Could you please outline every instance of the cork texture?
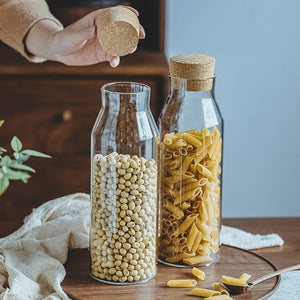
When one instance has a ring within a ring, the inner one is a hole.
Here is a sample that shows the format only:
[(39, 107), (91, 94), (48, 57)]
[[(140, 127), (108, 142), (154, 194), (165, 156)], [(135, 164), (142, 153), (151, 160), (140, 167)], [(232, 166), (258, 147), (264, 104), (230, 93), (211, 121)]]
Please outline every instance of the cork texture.
[[(212, 89), (213, 83), (213, 79), (210, 79), (214, 76), (215, 60), (214, 58), (209, 56), (198, 54), (183, 54), (171, 57), (170, 62), (170, 72), (172, 77), (176, 77), (183, 78), (187, 80), (187, 91), (204, 91)], [(173, 81), (175, 86), (172, 88), (179, 88), (177, 81)]]
[(97, 30), (97, 36), (99, 40), (101, 46), (105, 52), (114, 56), (123, 56), (131, 53), (137, 46), (139, 39), (139, 29), (140, 25), (137, 16), (130, 10), (124, 7), (113, 7), (105, 10), (98, 18), (96, 22)]

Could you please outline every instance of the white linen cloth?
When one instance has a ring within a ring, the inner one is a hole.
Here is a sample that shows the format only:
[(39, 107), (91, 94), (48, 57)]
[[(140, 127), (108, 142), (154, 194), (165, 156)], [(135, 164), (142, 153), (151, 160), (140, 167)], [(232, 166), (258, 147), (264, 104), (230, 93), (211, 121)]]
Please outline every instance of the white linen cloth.
[(278, 246), (282, 246), (284, 242), (282, 238), (277, 234), (274, 233), (265, 235), (255, 234), (249, 233), (239, 229), (226, 226), (222, 226), (220, 237), (220, 243), (228, 245), (233, 246), (247, 250), (258, 249), (267, 247)]
[(85, 194), (74, 194), (47, 202), (36, 209), (24, 220), (24, 225), (19, 229), (7, 237), (0, 239), (0, 300), (33, 300), (43, 299), (47, 300), (66, 299), (70, 299), (63, 291), (61, 287), (61, 283), (65, 276), (65, 270), (63, 265), (67, 259), (68, 249), (75, 248), (86, 248), (88, 244), (89, 218), (89, 195)]
[(288, 299), (293, 300), (300, 299), (300, 289), (299, 285), (300, 279), (300, 271), (291, 271), (281, 275), (281, 281), (277, 291), (272, 295), (270, 296), (269, 300), (277, 300)]
[[(0, 300), (38, 300), (42, 299), (46, 300), (69, 299), (61, 287), (61, 283), (65, 276), (65, 270), (63, 265), (67, 259), (68, 250), (78, 248), (88, 248), (90, 215), (90, 203), (88, 194), (77, 193), (50, 201), (33, 210), (31, 214), (25, 218), (23, 226), (12, 234), (4, 238), (0, 239)], [(221, 233), (221, 241), (226, 244), (246, 249), (253, 249), (278, 245), (282, 245), (283, 241), (277, 234), (265, 235), (254, 235), (231, 227), (223, 226)]]

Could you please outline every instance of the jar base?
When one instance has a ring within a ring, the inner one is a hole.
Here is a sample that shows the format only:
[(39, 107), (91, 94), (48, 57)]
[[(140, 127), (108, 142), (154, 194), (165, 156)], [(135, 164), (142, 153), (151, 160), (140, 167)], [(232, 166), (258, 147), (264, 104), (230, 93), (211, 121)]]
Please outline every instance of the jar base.
[(219, 253), (215, 253), (213, 257), (212, 261), (206, 263), (202, 263), (190, 265), (185, 264), (181, 263), (172, 263), (168, 262), (163, 259), (159, 257), (158, 259), (158, 263), (159, 262), (166, 265), (173, 267), (185, 268), (198, 267), (207, 267), (211, 266), (215, 264), (219, 261), (220, 257), (220, 255)]
[(110, 281), (103, 279), (101, 279), (95, 276), (91, 273), (89, 273), (90, 277), (94, 278), (93, 279), (102, 283), (114, 285), (135, 285), (145, 283), (154, 278), (156, 276), (154, 275), (144, 280), (128, 282), (129, 281), (124, 282), (120, 282)]

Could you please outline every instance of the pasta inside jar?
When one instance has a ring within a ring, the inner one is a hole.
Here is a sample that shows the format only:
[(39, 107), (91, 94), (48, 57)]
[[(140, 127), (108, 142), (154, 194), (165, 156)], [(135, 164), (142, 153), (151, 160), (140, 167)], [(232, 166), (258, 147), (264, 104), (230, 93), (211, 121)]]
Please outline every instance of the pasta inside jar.
[(177, 133), (168, 133), (164, 135), (160, 148), (160, 201), (161, 205), (160, 228), (158, 251), (159, 259), (165, 263), (178, 266), (203, 265), (208, 265), (215, 261), (219, 249), (220, 211), (220, 182), (222, 151), (222, 140), (218, 128), (214, 126), (212, 132), (205, 127), (203, 131), (193, 130)]

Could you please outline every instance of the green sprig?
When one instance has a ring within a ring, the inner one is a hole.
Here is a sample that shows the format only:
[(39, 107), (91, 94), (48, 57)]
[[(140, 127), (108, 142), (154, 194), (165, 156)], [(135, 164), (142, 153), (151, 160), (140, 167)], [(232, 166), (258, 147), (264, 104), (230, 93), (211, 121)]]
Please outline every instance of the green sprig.
[[(12, 139), (10, 144), (13, 151), (12, 155), (2, 155), (7, 151), (4, 147), (0, 147), (0, 196), (6, 191), (9, 186), (11, 180), (21, 180), (25, 183), (27, 183), (30, 177), (30, 172), (35, 173), (34, 169), (22, 163), (28, 160), (31, 156), (45, 158), (51, 158), (51, 156), (42, 153), (37, 151), (28, 149), (22, 150), (23, 148), (22, 142), (15, 136)], [(0, 120), (0, 128), (4, 124), (4, 120)]]

